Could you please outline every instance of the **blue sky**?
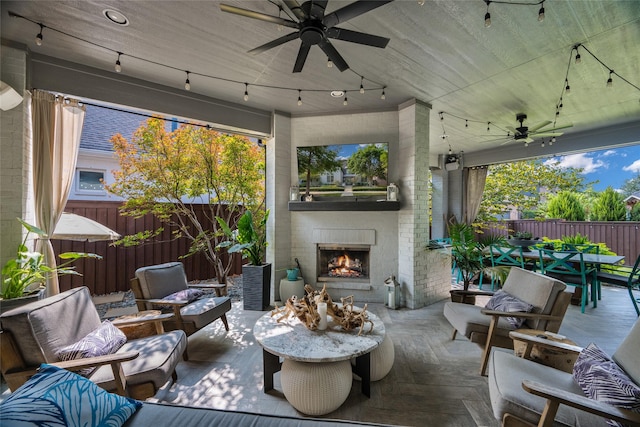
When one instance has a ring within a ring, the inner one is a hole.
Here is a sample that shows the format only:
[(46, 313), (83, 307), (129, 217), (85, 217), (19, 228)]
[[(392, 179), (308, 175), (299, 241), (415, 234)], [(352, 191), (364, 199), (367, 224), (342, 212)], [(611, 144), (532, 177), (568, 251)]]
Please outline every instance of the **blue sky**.
[(586, 182), (599, 181), (592, 187), (597, 191), (602, 191), (610, 186), (617, 190), (623, 185), (626, 180), (636, 177), (640, 172), (640, 145), (589, 152), (585, 153), (555, 157), (554, 160), (560, 160), (560, 167), (572, 167), (584, 169), (583, 173)]

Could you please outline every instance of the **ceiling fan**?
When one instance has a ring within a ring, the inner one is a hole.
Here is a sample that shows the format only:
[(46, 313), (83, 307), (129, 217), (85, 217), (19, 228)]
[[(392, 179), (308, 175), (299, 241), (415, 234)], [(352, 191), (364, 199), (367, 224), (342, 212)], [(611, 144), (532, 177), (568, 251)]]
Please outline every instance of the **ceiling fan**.
[(297, 31), (271, 41), (249, 51), (249, 53), (257, 54), (299, 38), (302, 42), (300, 46), (294, 67), (293, 72), (301, 72), (311, 47), (316, 44), (336, 66), (341, 71), (346, 71), (349, 67), (347, 63), (331, 43), (329, 39), (334, 39), (381, 48), (385, 48), (389, 41), (387, 38), (336, 27), (338, 25), (388, 3), (394, 0), (368, 1), (360, 0), (343, 7), (325, 16), (325, 11), (328, 0), (310, 0), (300, 4), (297, 0), (282, 0), (284, 4), (295, 17), (298, 22), (225, 4), (219, 5), (222, 11), (239, 15), (296, 29)]
[(560, 136), (564, 133), (558, 130), (568, 128), (574, 126), (570, 124), (549, 129), (542, 129), (553, 122), (546, 120), (529, 127), (525, 126), (523, 122), (527, 119), (527, 115), (523, 113), (516, 114), (516, 120), (519, 122), (520, 126), (516, 128), (512, 126), (505, 126), (511, 132), (508, 136), (508, 140), (504, 141), (501, 145), (514, 141), (522, 141), (526, 144), (534, 141), (533, 137), (555, 137)]

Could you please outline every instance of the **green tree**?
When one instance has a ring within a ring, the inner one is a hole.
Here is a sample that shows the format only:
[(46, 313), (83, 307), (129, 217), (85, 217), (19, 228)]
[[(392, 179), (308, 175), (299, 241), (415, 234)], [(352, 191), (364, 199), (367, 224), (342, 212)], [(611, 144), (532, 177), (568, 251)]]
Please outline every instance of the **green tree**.
[(372, 144), (358, 150), (348, 159), (347, 168), (352, 172), (358, 174), (366, 178), (369, 185), (373, 185), (374, 178), (386, 179), (387, 161), (387, 151), (382, 147)]
[(635, 193), (640, 192), (640, 172), (635, 177), (625, 180), (625, 181), (621, 188), (621, 192), (625, 197)]
[(585, 217), (584, 209), (580, 203), (577, 196), (573, 193), (569, 191), (562, 191), (549, 200), (547, 209), (547, 213), (550, 218), (564, 219), (571, 221), (584, 221)]
[(598, 197), (595, 201), (591, 218), (595, 221), (624, 221), (626, 217), (626, 210), (623, 196), (617, 192), (610, 186), (600, 193)]
[(515, 209), (529, 217), (544, 203), (547, 194), (565, 190), (572, 191), (581, 191), (585, 186), (584, 181), (581, 175), (582, 169), (572, 168), (562, 169), (558, 167), (559, 163), (551, 164), (538, 160), (531, 160), (499, 164), (490, 166), (487, 177), (480, 210), (478, 217), (478, 221), (494, 221), (511, 209)]
[(298, 170), (300, 174), (306, 174), (306, 195), (309, 195), (311, 176), (325, 172), (331, 172), (340, 168), (341, 164), (337, 157), (338, 153), (337, 151), (326, 146), (313, 146), (311, 147), (298, 147), (297, 152)]
[(631, 210), (629, 219), (632, 221), (640, 221), (640, 203), (636, 203)]
[[(125, 199), (120, 213), (137, 218), (151, 213), (165, 224), (175, 227), (173, 238), (186, 237), (191, 243), (188, 256), (202, 252), (214, 268), (220, 283), (225, 283), (227, 275), (231, 268), (231, 260), (225, 262), (215, 240), (223, 235), (216, 217), (222, 218), (235, 230), (240, 210), (250, 210), (260, 218), (264, 215), (264, 152), (254, 143), (242, 136), (223, 134), (200, 126), (183, 125), (172, 132), (167, 132), (164, 120), (151, 117), (138, 128), (129, 142), (118, 133), (111, 138), (121, 169), (114, 172), (115, 183), (105, 186), (107, 190)], [(141, 243), (158, 235), (164, 228), (159, 228), (123, 238), (121, 243), (132, 245)], [(207, 206), (202, 219), (197, 216), (191, 203), (201, 203)]]

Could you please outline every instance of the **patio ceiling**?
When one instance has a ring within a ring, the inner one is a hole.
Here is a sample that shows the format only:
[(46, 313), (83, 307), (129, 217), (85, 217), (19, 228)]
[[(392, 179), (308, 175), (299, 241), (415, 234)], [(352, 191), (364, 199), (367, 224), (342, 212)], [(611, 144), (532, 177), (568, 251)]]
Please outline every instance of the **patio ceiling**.
[[(432, 104), (431, 153), (447, 153), (449, 143), (454, 151), (469, 153), (500, 149), (503, 140), (487, 142), (505, 134), (507, 126), (517, 127), (516, 113), (527, 113), (527, 126), (546, 120), (553, 121), (573, 46), (581, 43), (618, 74), (640, 87), (640, 2), (636, 0), (545, 1), (545, 21), (537, 22), (539, 6), (490, 3), (492, 27), (483, 26), (487, 6), (483, 0), (426, 1), (398, 0), (344, 23), (340, 27), (391, 38), (385, 50), (341, 41), (332, 42), (352, 69), (341, 73), (336, 67), (328, 68), (326, 55), (314, 46), (301, 73), (291, 73), (300, 43), (298, 39), (254, 56), (247, 51), (290, 32), (287, 28), (280, 31), (276, 25), (222, 12), (218, 1), (2, 1), (1, 38), (26, 45), (34, 52), (113, 72), (118, 50), (122, 53), (122, 74), (181, 89), (189, 69), (192, 92), (232, 102), (243, 103), (244, 82), (249, 83), (249, 106), (266, 110), (279, 110), (294, 115), (370, 111), (393, 108), (413, 98)], [(571, 135), (640, 120), (640, 91), (613, 75), (613, 87), (605, 87), (610, 71), (581, 49), (582, 63), (572, 64), (568, 75), (572, 94), (565, 95), (557, 126), (573, 124), (558, 141)], [(280, 2), (224, 0), (228, 4), (277, 16)], [(34, 44), (39, 25), (7, 15), (10, 11), (87, 41), (82, 41), (44, 28), (42, 47)], [(107, 8), (118, 10), (129, 18), (129, 26), (116, 26), (101, 14)], [(348, 105), (328, 94), (333, 89), (348, 89)], [(327, 14), (352, 2), (330, 0), (327, 7)], [(378, 88), (358, 93), (362, 75), (365, 88)], [(386, 100), (380, 100), (381, 86), (385, 86)], [(442, 124), (438, 118), (438, 111), (446, 112)], [(303, 104), (296, 105), (300, 88)], [(517, 146), (522, 142), (511, 142), (506, 147)], [(449, 138), (442, 140), (443, 127)], [(196, 74), (220, 77), (214, 79)]]

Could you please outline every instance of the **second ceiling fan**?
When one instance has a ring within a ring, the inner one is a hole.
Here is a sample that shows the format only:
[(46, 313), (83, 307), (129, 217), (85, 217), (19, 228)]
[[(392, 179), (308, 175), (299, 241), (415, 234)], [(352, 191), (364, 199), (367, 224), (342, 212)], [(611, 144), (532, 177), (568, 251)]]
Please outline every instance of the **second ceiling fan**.
[(298, 21), (283, 18), (224, 4), (219, 5), (222, 11), (284, 26), (297, 29), (297, 31), (271, 41), (249, 51), (249, 53), (257, 54), (299, 38), (301, 43), (293, 70), (294, 73), (302, 71), (311, 46), (317, 45), (336, 66), (341, 72), (349, 68), (348, 64), (331, 43), (329, 39), (335, 39), (384, 49), (389, 42), (388, 38), (378, 36), (337, 27), (337, 25), (391, 2), (392, 0), (369, 1), (365, 0), (356, 1), (325, 16), (325, 11), (328, 0), (310, 0), (301, 4), (296, 0), (283, 0), (284, 5), (288, 8)]
[(516, 120), (519, 122), (520, 126), (516, 128), (512, 126), (505, 126), (510, 131), (512, 135), (509, 135), (509, 139), (502, 144), (505, 144), (514, 140), (517, 141), (522, 141), (526, 144), (534, 141), (533, 137), (554, 137), (561, 136), (564, 132), (557, 132), (561, 129), (572, 127), (572, 124), (557, 127), (550, 129), (542, 129), (553, 122), (546, 120), (529, 127), (525, 126), (524, 121), (528, 118), (526, 114), (521, 113), (516, 115)]

